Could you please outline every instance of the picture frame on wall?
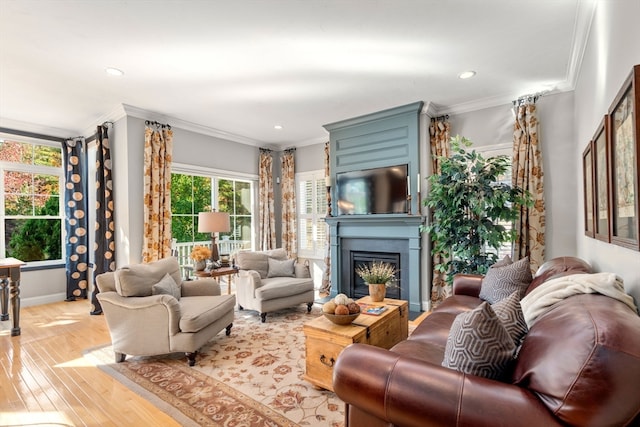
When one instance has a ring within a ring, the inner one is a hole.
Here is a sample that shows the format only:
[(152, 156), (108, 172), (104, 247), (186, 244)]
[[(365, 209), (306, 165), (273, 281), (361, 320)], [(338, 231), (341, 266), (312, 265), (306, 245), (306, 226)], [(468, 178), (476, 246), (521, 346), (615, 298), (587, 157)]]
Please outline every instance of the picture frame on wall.
[(594, 177), (593, 185), (594, 221), (594, 234), (595, 238), (606, 242), (610, 242), (610, 228), (609, 177), (610, 153), (607, 135), (609, 120), (608, 116), (605, 115), (596, 132), (592, 140), (593, 171)]
[(636, 65), (622, 86), (609, 110), (610, 123), (609, 132), (611, 159), (610, 167), (611, 195), (611, 242), (615, 244), (640, 251), (640, 206), (639, 202), (640, 144), (638, 139), (640, 134), (640, 122), (637, 117), (640, 110), (640, 65)]
[(585, 235), (592, 238), (595, 238), (595, 225), (594, 202), (594, 171), (592, 147), (592, 143), (590, 141), (583, 153), (583, 187), (584, 209), (584, 226)]

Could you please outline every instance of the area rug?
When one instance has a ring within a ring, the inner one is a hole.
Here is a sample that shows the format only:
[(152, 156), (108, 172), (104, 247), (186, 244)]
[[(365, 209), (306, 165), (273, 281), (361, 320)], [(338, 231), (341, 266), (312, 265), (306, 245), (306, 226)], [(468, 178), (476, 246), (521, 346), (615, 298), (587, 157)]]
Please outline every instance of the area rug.
[(156, 357), (128, 357), (124, 363), (115, 363), (114, 354), (110, 345), (88, 350), (84, 355), (99, 367), (157, 406), (184, 426), (245, 426), (249, 427), (306, 426), (341, 427), (344, 423), (344, 403), (331, 392), (318, 389), (303, 379), (305, 368), (305, 341), (302, 327), (305, 322), (321, 315), (320, 307), (314, 306), (311, 313), (306, 313), (306, 305), (269, 314), (266, 323), (261, 323), (259, 315), (251, 311), (237, 311), (231, 333), (228, 337), (222, 332), (200, 350), (195, 367), (188, 367), (185, 356), (175, 355)]

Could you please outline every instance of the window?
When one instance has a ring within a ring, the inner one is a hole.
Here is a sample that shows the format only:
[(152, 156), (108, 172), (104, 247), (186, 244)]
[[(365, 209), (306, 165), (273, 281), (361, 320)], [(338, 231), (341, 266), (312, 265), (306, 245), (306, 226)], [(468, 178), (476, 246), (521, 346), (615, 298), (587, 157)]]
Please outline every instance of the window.
[(0, 257), (14, 257), (27, 262), (34, 262), (59, 260), (63, 258), (63, 212), (61, 196), (63, 189), (62, 151), (59, 145), (37, 140), (29, 140), (11, 139), (0, 139), (0, 175), (3, 185), (0, 196)]
[[(477, 152), (482, 154), (485, 158), (489, 158), (501, 155), (512, 156), (512, 144), (507, 143), (498, 145), (476, 148)], [(507, 254), (513, 259), (514, 246), (514, 242), (505, 242), (499, 249), (497, 253), (498, 259), (503, 259)], [(505, 175), (500, 178), (499, 182), (511, 185), (512, 177), (512, 169), (510, 166)], [(515, 224), (502, 221), (499, 223), (504, 226), (508, 230), (512, 230)]]
[(324, 257), (324, 253), (326, 245), (326, 228), (325, 219), (327, 207), (325, 179), (323, 170), (296, 174), (297, 185), (298, 227), (298, 240), (299, 244), (298, 255), (304, 257), (320, 259)]
[(216, 176), (212, 174), (184, 172), (178, 171), (172, 173), (172, 209), (172, 234), (177, 243), (209, 242), (211, 238), (210, 233), (197, 233), (197, 227), (198, 213), (214, 210), (230, 213), (230, 233), (220, 233), (220, 243), (227, 241), (235, 242), (232, 249), (252, 247), (253, 211), (253, 181)]

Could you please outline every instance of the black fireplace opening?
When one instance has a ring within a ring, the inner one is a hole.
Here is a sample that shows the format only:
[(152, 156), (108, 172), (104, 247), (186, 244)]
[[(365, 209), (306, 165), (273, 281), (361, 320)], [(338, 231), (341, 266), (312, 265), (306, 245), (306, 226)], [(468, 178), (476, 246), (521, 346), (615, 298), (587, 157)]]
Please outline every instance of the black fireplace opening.
[(379, 261), (388, 263), (394, 266), (396, 271), (396, 281), (392, 283), (390, 287), (387, 287), (386, 298), (401, 299), (401, 287), (400, 289), (401, 278), (400, 261), (401, 253), (396, 253), (361, 251), (350, 251), (350, 271), (352, 276), (350, 281), (351, 285), (349, 294), (356, 299), (369, 295), (368, 284), (361, 278), (357, 275), (356, 270), (360, 265), (369, 265), (374, 261)]

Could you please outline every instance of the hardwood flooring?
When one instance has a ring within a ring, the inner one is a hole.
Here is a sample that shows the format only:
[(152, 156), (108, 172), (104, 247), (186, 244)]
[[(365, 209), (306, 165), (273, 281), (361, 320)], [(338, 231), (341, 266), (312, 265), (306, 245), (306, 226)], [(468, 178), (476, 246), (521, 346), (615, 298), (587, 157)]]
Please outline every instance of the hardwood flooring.
[(21, 336), (10, 337), (11, 321), (0, 322), (0, 426), (40, 426), (44, 425), (71, 426), (180, 426), (177, 422), (97, 368), (89, 364), (83, 356), (83, 350), (111, 342), (104, 316), (89, 316), (90, 306), (88, 300), (65, 302), (22, 308), (21, 313)]
[[(0, 426), (180, 426), (177, 422), (88, 362), (82, 355), (85, 349), (110, 343), (110, 338), (104, 316), (89, 316), (90, 304), (88, 300), (73, 301), (21, 308), (21, 336), (10, 337), (11, 321), (0, 321)], [(413, 324), (425, 317), (421, 316)]]

